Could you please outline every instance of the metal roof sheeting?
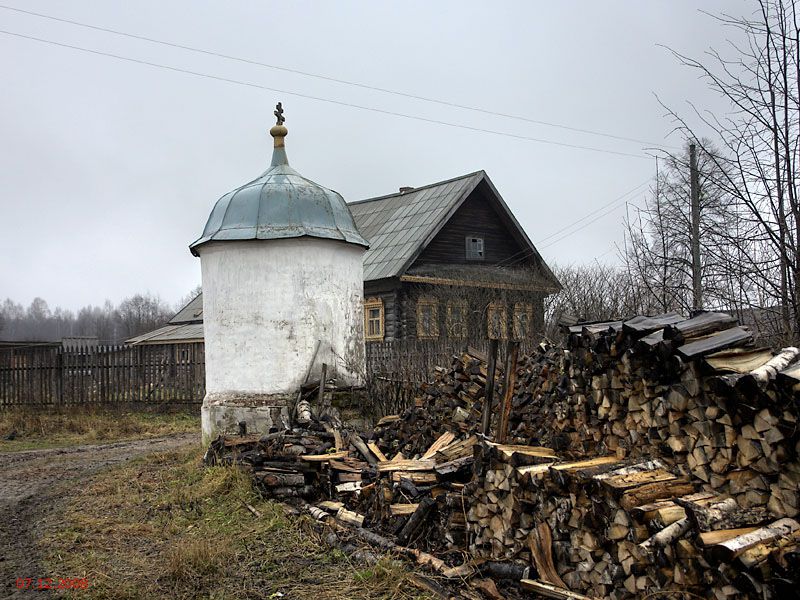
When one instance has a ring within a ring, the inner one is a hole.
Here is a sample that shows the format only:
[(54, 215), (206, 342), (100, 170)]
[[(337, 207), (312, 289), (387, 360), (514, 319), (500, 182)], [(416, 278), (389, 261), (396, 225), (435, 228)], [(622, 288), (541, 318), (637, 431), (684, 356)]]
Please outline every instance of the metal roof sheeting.
[(357, 230), (347, 205), (341, 195), (303, 177), (288, 164), (284, 148), (274, 148), (272, 166), (256, 179), (226, 194), (219, 199), (212, 210), (201, 237), (190, 245), (191, 252), (196, 256), (198, 247), (211, 241), (283, 239), (307, 236), (341, 241), (368, 247), (368, 243)]
[(203, 318), (203, 306), (202, 293), (200, 293), (182, 308), (169, 322), (169, 324), (182, 324), (202, 322)]
[(191, 323), (193, 324), (175, 325), (168, 325), (153, 331), (129, 339), (124, 343), (133, 345), (140, 344), (159, 344), (191, 342), (196, 341), (200, 342), (204, 341), (203, 323)]
[(440, 229), (444, 221), (475, 188), (486, 175), (482, 171), (404, 192), (348, 204), (360, 233), (372, 244), (364, 257), (364, 280), (368, 281), (399, 276), (429, 238)]

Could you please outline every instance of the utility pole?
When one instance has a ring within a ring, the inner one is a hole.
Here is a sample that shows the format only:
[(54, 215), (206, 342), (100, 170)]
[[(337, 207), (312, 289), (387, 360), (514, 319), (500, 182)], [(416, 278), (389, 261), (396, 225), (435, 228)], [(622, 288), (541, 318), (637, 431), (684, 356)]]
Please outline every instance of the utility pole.
[(691, 224), (692, 228), (691, 237), (692, 265), (693, 295), (693, 310), (697, 311), (702, 309), (702, 295), (701, 272), (700, 249), (700, 211), (699, 188), (699, 176), (697, 164), (696, 149), (696, 145), (692, 142), (689, 147), (690, 159), (691, 214), (692, 220)]

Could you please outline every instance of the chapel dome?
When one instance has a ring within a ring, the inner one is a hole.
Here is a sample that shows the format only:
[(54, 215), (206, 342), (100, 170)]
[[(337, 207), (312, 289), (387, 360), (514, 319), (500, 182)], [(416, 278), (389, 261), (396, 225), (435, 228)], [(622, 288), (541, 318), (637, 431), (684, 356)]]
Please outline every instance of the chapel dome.
[(282, 110), (279, 103), (276, 113), (279, 123), (271, 128), (270, 133), (275, 140), (271, 166), (256, 179), (237, 188), (221, 197), (213, 208), (200, 238), (190, 245), (191, 253), (198, 257), (198, 247), (212, 241), (259, 240), (296, 238), (305, 236), (336, 240), (369, 248), (369, 243), (359, 233), (349, 209), (341, 195), (302, 176), (289, 165), (283, 142), (288, 130), (283, 126)]

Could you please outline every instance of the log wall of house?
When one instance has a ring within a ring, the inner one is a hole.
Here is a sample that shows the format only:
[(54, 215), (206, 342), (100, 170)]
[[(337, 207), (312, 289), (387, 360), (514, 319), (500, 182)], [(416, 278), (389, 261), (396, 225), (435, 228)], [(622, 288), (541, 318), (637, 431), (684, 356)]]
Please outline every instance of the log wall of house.
[(469, 318), (467, 324), (467, 339), (483, 339), (488, 336), (486, 308), (490, 302), (499, 302), (505, 304), (507, 316), (507, 337), (512, 335), (514, 305), (518, 302), (531, 303), (533, 308), (533, 318), (530, 338), (537, 339), (542, 338), (544, 331), (544, 293), (538, 292), (481, 288), (468, 288), (445, 286), (431, 286), (416, 284), (403, 284), (396, 294), (396, 308), (392, 325), (395, 339), (417, 339), (417, 302), (419, 298), (435, 299), (438, 303), (437, 319), (439, 334), (437, 339), (447, 339), (447, 302), (453, 300), (466, 300), (468, 304)]

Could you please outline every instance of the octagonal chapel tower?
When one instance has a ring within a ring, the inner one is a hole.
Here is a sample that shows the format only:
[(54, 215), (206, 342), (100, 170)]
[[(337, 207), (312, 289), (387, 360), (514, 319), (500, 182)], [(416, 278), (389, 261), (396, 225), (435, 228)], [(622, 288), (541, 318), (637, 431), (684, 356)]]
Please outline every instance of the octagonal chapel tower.
[(360, 235), (342, 195), (310, 181), (289, 166), (284, 143), (287, 134), (280, 103), (275, 112), (278, 123), (269, 131), (275, 142), (271, 166), (256, 179), (222, 196), (213, 208), (201, 237), (189, 246), (192, 253), (201, 259), (206, 369), (206, 394), (202, 408), (202, 431), (205, 442), (219, 434), (237, 432), (239, 422), (246, 421), (248, 432), (266, 432), (269, 427), (288, 417), (288, 408), (304, 381), (320, 380), (322, 363), (328, 364), (328, 373), (343, 385), (361, 385), (365, 362), (363, 319), (363, 255), (369, 243)]

